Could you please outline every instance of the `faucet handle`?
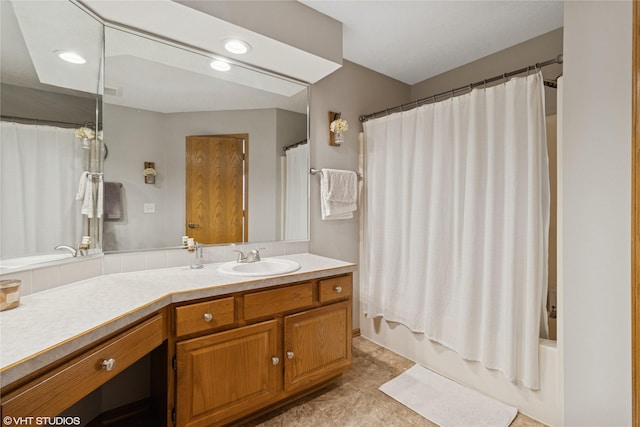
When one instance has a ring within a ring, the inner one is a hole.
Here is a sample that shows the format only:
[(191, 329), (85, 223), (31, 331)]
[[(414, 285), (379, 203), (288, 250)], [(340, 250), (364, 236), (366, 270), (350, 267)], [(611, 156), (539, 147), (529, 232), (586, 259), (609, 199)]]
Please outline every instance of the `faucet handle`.
[(235, 250), (232, 252), (238, 252), (238, 255), (237, 262), (246, 262), (247, 258), (244, 253), (240, 250)]

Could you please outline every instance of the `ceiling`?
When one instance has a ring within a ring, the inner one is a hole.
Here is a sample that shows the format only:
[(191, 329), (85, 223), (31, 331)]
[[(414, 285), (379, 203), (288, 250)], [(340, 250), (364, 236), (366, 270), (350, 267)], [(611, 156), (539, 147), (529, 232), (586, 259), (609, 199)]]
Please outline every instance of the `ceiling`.
[(308, 6), (343, 23), (343, 58), (411, 85), (530, 39), (563, 26), (563, 1), (426, 1), (392, 1), (298, 0)]
[[(563, 3), (559, 1), (393, 1), (300, 0), (306, 5), (343, 23), (343, 55), (346, 59), (411, 85), (537, 36), (561, 27), (563, 23)], [(3, 58), (13, 58), (3, 63), (2, 78), (4, 83), (23, 84), (27, 78), (53, 88), (69, 88), (91, 93), (95, 89), (97, 72), (86, 73), (91, 78), (76, 88), (83, 80), (73, 74), (75, 70), (69, 67), (62, 69), (59, 61), (50, 54), (55, 47), (67, 44), (65, 36), (86, 41), (100, 37), (99, 24), (90, 18), (88, 28), (80, 26), (86, 19), (68, 17), (82, 12), (70, 2), (2, 2)], [(138, 102), (137, 107), (159, 111), (198, 111), (225, 108), (264, 108), (269, 105), (300, 112), (306, 111), (306, 93), (298, 86), (284, 81), (279, 86), (272, 77), (268, 88), (247, 75), (244, 82), (219, 80), (217, 87), (201, 84), (185, 93), (193, 94), (182, 104), (178, 101), (180, 92), (172, 90), (167, 79), (160, 84), (152, 81), (153, 72), (135, 73), (121, 64), (126, 60), (129, 65), (139, 67), (140, 60), (133, 65), (134, 55), (129, 51), (138, 45), (127, 39), (113, 52), (113, 42), (107, 53), (108, 65), (118, 63), (124, 71), (119, 74), (109, 71), (106, 86), (118, 92), (118, 98), (107, 94), (106, 101), (116, 103)], [(165, 22), (159, 14), (165, 7), (190, 12), (193, 19), (216, 19), (167, 0), (115, 2), (85, 1), (107, 15), (118, 13), (132, 19), (153, 16), (146, 25)], [(181, 67), (166, 61), (175, 55), (165, 50), (154, 56), (155, 49), (148, 46), (137, 50), (147, 52), (147, 65), (153, 63), (156, 72), (162, 66), (183, 74), (174, 80), (181, 82), (200, 82), (207, 76), (195, 72), (197, 66)], [(157, 97), (148, 98), (130, 88), (142, 88), (145, 84), (129, 82), (133, 75), (142, 75)], [(304, 62), (291, 52), (283, 51), (281, 56), (290, 65)], [(41, 51), (47, 54), (36, 55), (47, 60), (31, 64), (26, 45), (31, 52)], [(53, 7), (64, 7), (65, 19), (52, 19), (58, 12)], [(259, 36), (247, 30), (253, 44), (260, 44)], [(223, 28), (218, 25), (205, 25), (205, 20), (198, 28)], [(255, 48), (252, 55), (265, 51), (265, 55), (273, 50)], [(169, 9), (165, 14), (168, 20), (175, 11)], [(313, 63), (312, 70), (321, 70), (319, 63)], [(137, 13), (131, 13), (133, 7), (143, 8)], [(141, 13), (151, 7), (155, 13)], [(250, 85), (259, 90), (250, 93)], [(157, 107), (162, 103), (171, 109)], [(148, 104), (140, 104), (142, 99), (148, 100)], [(92, 56), (99, 57), (99, 51)]]

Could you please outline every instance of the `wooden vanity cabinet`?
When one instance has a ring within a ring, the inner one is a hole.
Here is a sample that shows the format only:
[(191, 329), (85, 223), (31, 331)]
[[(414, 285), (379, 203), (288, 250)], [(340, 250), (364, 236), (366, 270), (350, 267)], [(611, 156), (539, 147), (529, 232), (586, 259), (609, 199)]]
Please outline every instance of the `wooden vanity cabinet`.
[[(284, 285), (264, 290), (243, 292), (233, 295), (235, 302), (235, 322), (223, 330), (207, 334), (175, 336), (175, 410), (173, 418), (177, 427), (195, 427), (224, 425), (242, 419), (291, 397), (308, 391), (340, 375), (351, 367), (352, 309), (351, 292), (353, 278), (350, 274)], [(175, 307), (185, 313), (196, 304)], [(197, 303), (201, 308), (220, 299)], [(195, 325), (191, 333), (202, 328)], [(210, 314), (216, 319), (216, 312)]]
[(18, 388), (6, 392), (3, 388), (2, 403), (2, 415), (15, 419), (33, 417), (54, 417), (124, 370), (138, 360), (162, 344), (166, 337), (167, 326), (161, 312), (143, 322), (118, 333), (103, 343), (83, 351), (60, 366), (45, 372)]

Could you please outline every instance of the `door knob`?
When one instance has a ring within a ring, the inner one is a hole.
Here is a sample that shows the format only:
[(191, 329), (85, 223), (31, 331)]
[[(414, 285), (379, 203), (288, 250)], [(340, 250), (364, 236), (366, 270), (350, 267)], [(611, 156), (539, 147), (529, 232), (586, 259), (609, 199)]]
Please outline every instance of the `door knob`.
[(192, 222), (189, 222), (188, 225), (188, 227), (192, 229), (194, 228), (198, 228), (201, 226), (198, 224), (196, 224)]
[(291, 351), (287, 352), (286, 354), (288, 358), (289, 359), (293, 359), (294, 357), (294, 353)]
[(279, 358), (277, 357), (272, 357), (272, 364), (274, 365), (278, 365), (279, 361)]

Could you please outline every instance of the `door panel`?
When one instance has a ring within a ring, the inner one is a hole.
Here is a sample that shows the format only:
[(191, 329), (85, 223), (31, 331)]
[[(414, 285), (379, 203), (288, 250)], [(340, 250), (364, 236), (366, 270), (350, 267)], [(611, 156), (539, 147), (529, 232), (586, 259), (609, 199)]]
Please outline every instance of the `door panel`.
[(247, 231), (246, 226), (247, 220), (244, 207), (245, 193), (244, 189), (245, 175), (245, 147), (246, 135), (206, 135), (204, 136), (187, 136), (186, 142), (186, 217), (185, 234), (193, 238), (198, 242), (208, 244), (241, 242), (246, 241)]
[(208, 426), (220, 424), (225, 419), (262, 406), (274, 398), (279, 389), (278, 385), (281, 380), (279, 363), (275, 363), (272, 358), (278, 357), (278, 324), (277, 319), (265, 322), (177, 343), (177, 398), (176, 402), (177, 426)]
[(347, 370), (351, 367), (351, 300), (323, 307), (284, 317), (284, 357), (285, 369), (284, 386), (286, 391), (291, 392), (303, 389), (314, 383), (324, 381), (336, 376)]

